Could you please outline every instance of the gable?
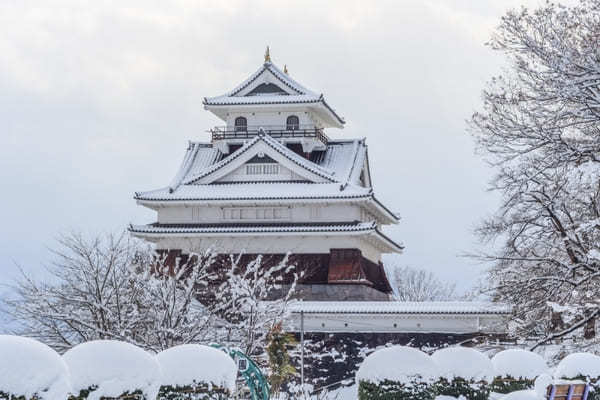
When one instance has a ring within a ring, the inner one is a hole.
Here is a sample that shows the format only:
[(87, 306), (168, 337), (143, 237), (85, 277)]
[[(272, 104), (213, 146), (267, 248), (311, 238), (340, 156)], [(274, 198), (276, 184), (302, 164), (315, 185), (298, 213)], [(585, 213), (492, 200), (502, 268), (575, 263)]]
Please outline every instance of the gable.
[[(226, 176), (235, 172), (239, 176), (241, 172), (240, 168), (246, 168), (244, 164), (254, 164), (261, 165), (276, 164), (282, 166), (276, 168), (285, 168), (290, 171), (290, 179), (295, 180), (302, 180), (316, 183), (335, 182), (336, 180), (320, 167), (296, 154), (270, 137), (266, 136), (264, 137), (257, 137), (243, 147), (210, 168), (205, 172), (190, 180), (186, 183), (199, 184), (209, 184), (218, 181)], [(262, 158), (265, 162), (260, 162)]]
[(271, 95), (289, 95), (289, 93), (284, 90), (276, 84), (268, 82), (260, 84), (253, 89), (244, 96), (248, 96)]
[[(252, 182), (291, 182), (306, 181), (306, 178), (296, 173), (292, 170), (277, 162), (264, 162), (264, 163), (253, 161), (259, 159), (255, 156), (254, 158), (238, 167), (232, 171), (218, 179), (214, 183)], [(273, 160), (266, 156), (263, 159), (268, 159)]]
[(264, 66), (263, 69), (254, 77), (247, 82), (246, 86), (231, 94), (232, 96), (239, 97), (244, 97), (260, 95), (301, 95), (306, 94), (297, 88), (289, 82), (286, 82), (285, 77), (281, 76), (272, 72), (270, 68)]

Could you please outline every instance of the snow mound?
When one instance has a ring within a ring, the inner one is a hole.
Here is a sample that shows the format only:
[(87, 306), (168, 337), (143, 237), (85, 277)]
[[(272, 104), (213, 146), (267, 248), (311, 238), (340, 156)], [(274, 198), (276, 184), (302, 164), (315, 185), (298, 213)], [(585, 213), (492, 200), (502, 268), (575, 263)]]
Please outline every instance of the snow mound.
[(73, 390), (76, 395), (82, 390), (97, 386), (97, 389), (89, 393), (88, 400), (98, 400), (102, 397), (117, 397), (126, 392), (142, 391), (146, 398), (156, 398), (162, 377), (160, 366), (155, 358), (137, 346), (125, 342), (106, 340), (97, 340), (76, 345), (62, 356), (70, 371)]
[(544, 359), (538, 354), (528, 351), (520, 349), (509, 349), (497, 353), (491, 360), (494, 370), (494, 376), (499, 376), (503, 377), (508, 376), (517, 379), (521, 378), (526, 379), (533, 379), (542, 374), (548, 373), (548, 367)]
[(519, 391), (515, 391), (507, 394), (500, 398), (500, 400), (546, 400), (545, 396), (539, 394), (533, 390), (521, 390)]
[(474, 349), (456, 346), (442, 349), (433, 353), (432, 358), (437, 366), (441, 376), (449, 380), (456, 378), (463, 378), (468, 380), (481, 381), (489, 381), (493, 376), (493, 366), (489, 358), (482, 353)]
[(536, 378), (534, 384), (534, 389), (533, 389), (538, 395), (543, 396), (545, 397), (547, 392), (547, 388), (551, 385), (553, 384), (553, 378), (547, 373), (543, 373)]
[(58, 353), (46, 345), (32, 339), (9, 335), (0, 335), (0, 392), (28, 398), (36, 397), (45, 400), (63, 399), (67, 398), (70, 391), (69, 374), (67, 366)]
[(365, 358), (356, 375), (356, 379), (357, 383), (361, 381), (368, 381), (376, 383), (386, 380), (404, 383), (408, 383), (412, 381), (416, 378), (425, 382), (432, 382), (439, 377), (438, 368), (431, 357), (425, 353), (414, 348), (402, 346), (393, 346), (376, 351)]
[(554, 377), (559, 379), (564, 378), (570, 379), (581, 375), (591, 377), (600, 377), (600, 357), (590, 353), (576, 353), (566, 356), (558, 365), (554, 373)]
[(162, 385), (175, 387), (178, 386), (182, 387), (190, 385), (194, 383), (208, 383), (234, 391), (237, 372), (237, 367), (234, 361), (224, 352), (211, 347), (197, 344), (187, 344), (174, 347), (163, 351), (156, 356), (156, 358), (161, 367), (163, 374)]

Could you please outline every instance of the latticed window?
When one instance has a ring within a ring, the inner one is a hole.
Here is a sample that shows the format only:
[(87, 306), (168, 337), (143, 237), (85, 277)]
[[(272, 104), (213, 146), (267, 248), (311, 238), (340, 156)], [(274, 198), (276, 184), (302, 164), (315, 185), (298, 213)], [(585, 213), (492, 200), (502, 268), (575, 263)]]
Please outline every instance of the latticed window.
[(244, 117), (237, 117), (235, 120), (234, 125), (236, 133), (237, 132), (246, 132), (247, 130), (247, 119)]
[(286, 129), (289, 130), (298, 130), (299, 128), (299, 119), (297, 116), (293, 115), (289, 116), (288, 115), (286, 122)]
[(246, 164), (246, 175), (275, 175), (279, 174), (279, 164), (268, 163), (270, 164)]

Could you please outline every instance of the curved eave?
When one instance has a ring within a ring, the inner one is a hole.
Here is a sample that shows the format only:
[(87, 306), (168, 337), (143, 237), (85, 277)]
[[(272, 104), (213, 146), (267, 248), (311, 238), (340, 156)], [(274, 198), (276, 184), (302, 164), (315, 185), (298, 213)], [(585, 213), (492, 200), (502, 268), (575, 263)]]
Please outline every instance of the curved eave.
[(379, 229), (375, 228), (373, 234), (372, 232), (372, 236), (374, 236), (387, 247), (388, 251), (386, 252), (391, 253), (402, 253), (404, 249), (404, 247), (391, 239), (381, 232)]
[(376, 228), (374, 223), (364, 223), (358, 226), (304, 227), (273, 227), (215, 228), (175, 227), (177, 228), (159, 227), (148, 225), (139, 226), (133, 225), (128, 226), (128, 231), (134, 236), (150, 240), (156, 240), (168, 237), (182, 238), (207, 237), (270, 237), (293, 236), (362, 236), (376, 242), (385, 252), (394, 253), (402, 252), (403, 247), (387, 237)]
[(205, 204), (206, 202), (233, 203), (237, 204), (241, 203), (272, 202), (284, 202), (288, 203), (309, 202), (313, 203), (326, 202), (340, 200), (346, 201), (361, 200), (367, 200), (371, 199), (371, 195), (367, 194), (363, 195), (331, 196), (309, 196), (287, 197), (271, 197), (267, 196), (261, 197), (230, 197), (208, 198), (144, 198), (142, 194), (136, 193), (134, 197), (138, 204), (147, 206), (156, 207), (175, 205), (192, 205)]
[(346, 226), (342, 225), (301, 227), (291, 226), (255, 227), (251, 226), (245, 227), (179, 227), (160, 227), (149, 225), (136, 226), (131, 224), (128, 229), (131, 233), (142, 235), (148, 235), (161, 237), (165, 236), (174, 237), (180, 236), (191, 237), (196, 236), (200, 237), (209, 236), (281, 236), (289, 236), (336, 235), (359, 235), (368, 234), (376, 231), (374, 224), (366, 223), (356, 226)]
[(388, 223), (393, 224), (398, 224), (400, 219), (397, 215), (390, 210), (384, 205), (373, 195), (369, 199), (369, 204), (376, 210), (385, 218)]

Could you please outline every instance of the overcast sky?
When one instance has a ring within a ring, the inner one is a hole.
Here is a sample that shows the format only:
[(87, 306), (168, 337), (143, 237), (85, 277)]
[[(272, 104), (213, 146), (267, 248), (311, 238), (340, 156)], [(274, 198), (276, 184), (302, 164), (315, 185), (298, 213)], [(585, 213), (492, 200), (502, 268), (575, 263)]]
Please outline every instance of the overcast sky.
[(472, 141), (465, 129), (465, 121), (480, 104), (480, 93), (486, 80), (500, 71), (503, 60), (484, 45), (506, 9), (524, 4), (535, 5), (539, 1), (511, 0), (297, 1), (88, 1), (71, 0), (41, 1), (7, 0), (0, 2), (0, 158), (1, 198), (0, 261), (5, 282), (16, 274), (16, 264), (35, 272), (50, 256), (47, 249), (59, 233), (74, 230), (91, 233), (123, 230), (129, 222), (152, 223), (156, 215), (134, 203), (133, 192), (166, 186), (176, 171), (189, 140), (209, 140), (205, 130), (222, 122), (202, 108), (202, 97), (222, 94), (238, 84), (261, 65), (266, 44), (270, 45), (273, 62), (282, 67), (286, 63), (293, 78), (319, 93), (348, 121), (344, 130), (329, 130), (331, 137), (367, 137), (375, 191), (380, 200), (403, 216), (400, 224), (385, 231), (407, 247), (395, 263), (428, 269), (464, 288), (473, 284), (483, 267), (458, 256), (475, 248), (474, 224), (495, 209), (496, 196), (485, 191), (491, 172), (474, 152)]

